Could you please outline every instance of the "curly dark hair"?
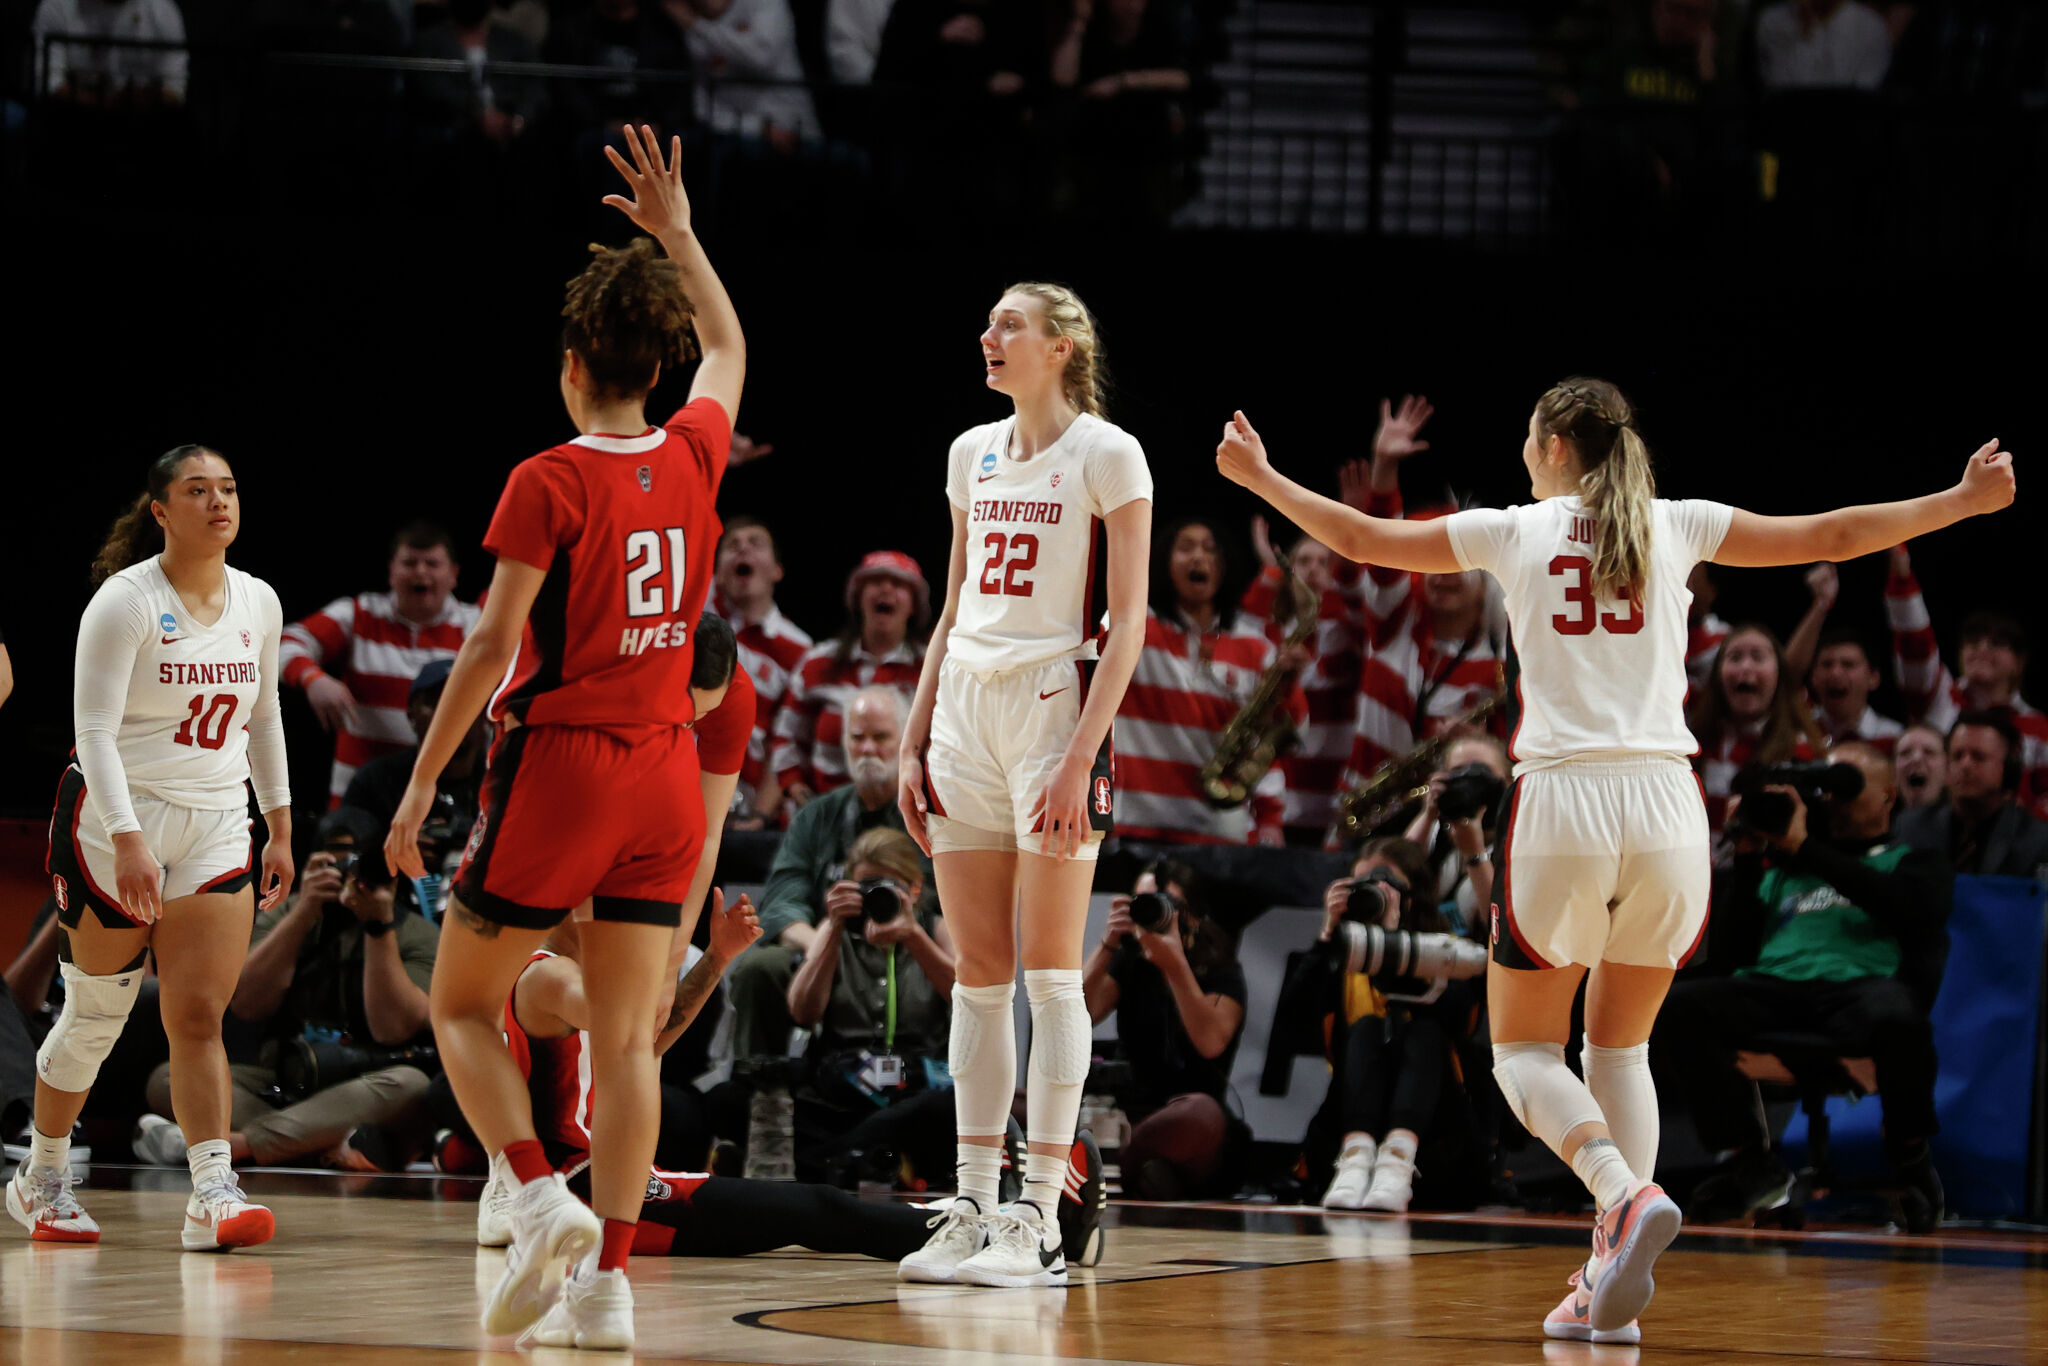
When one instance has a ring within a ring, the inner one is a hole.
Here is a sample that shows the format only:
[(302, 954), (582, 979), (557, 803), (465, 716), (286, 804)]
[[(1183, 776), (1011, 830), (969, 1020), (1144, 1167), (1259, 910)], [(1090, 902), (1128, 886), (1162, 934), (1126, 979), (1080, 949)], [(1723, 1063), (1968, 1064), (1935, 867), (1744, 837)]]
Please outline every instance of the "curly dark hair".
[(593, 261), (568, 285), (563, 311), (563, 347), (574, 352), (588, 369), (598, 397), (638, 397), (652, 389), (662, 367), (672, 368), (698, 356), (692, 325), (694, 307), (682, 289), (680, 270), (674, 262), (656, 254), (654, 240), (639, 237), (621, 249), (592, 244)]

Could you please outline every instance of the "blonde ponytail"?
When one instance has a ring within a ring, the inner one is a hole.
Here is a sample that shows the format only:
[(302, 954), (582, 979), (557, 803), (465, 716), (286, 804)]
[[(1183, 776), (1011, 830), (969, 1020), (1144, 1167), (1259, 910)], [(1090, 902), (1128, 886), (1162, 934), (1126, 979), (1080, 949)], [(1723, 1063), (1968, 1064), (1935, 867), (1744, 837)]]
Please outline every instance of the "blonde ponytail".
[(1560, 437), (1572, 446), (1581, 467), (1580, 495), (1584, 512), (1597, 530), (1592, 570), (1593, 590), (1601, 597), (1640, 602), (1649, 571), (1656, 490), (1650, 452), (1633, 426), (1633, 411), (1617, 387), (1604, 380), (1574, 376), (1553, 387), (1537, 403), (1537, 425), (1542, 437)]
[(1106, 415), (1106, 392), (1108, 381), (1097, 320), (1074, 291), (1065, 286), (1047, 282), (1022, 282), (1011, 285), (1005, 293), (1026, 295), (1039, 301), (1047, 333), (1055, 338), (1069, 338), (1074, 345), (1062, 378), (1063, 395), (1077, 411), (1101, 418)]

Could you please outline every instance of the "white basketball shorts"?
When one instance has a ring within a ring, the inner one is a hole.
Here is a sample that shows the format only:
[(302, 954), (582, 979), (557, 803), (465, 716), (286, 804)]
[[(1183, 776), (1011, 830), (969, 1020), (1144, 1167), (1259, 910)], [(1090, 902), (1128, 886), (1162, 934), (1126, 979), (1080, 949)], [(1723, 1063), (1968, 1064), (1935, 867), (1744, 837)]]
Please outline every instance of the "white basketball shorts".
[(1571, 762), (1523, 774), (1513, 785), (1491, 915), (1493, 961), (1510, 968), (1537, 969), (1608, 962), (1675, 969), (1693, 954), (1704, 934), (1708, 914), (1711, 870), (1708, 824), (1700, 781), (1681, 758), (1657, 755)]
[[(1019, 849), (1043, 853), (1044, 821), (1033, 813), (1066, 752), (1079, 721), (1088, 665), (1066, 658), (994, 675), (970, 672), (949, 659), (942, 664), (925, 763), (926, 797), (934, 852)], [(1090, 827), (1076, 857), (1093, 860), (1111, 824), (1113, 798), (1107, 744), (1090, 774), (1088, 807)]]
[[(232, 893), (250, 885), (253, 879), (252, 822), (246, 810), (201, 810), (175, 805), (136, 793), (132, 803), (146, 843), (162, 869), (161, 901), (166, 902), (199, 893)], [(83, 776), (74, 765), (64, 775), (52, 821), (49, 865), (63, 923), (76, 927), (87, 905), (107, 928), (132, 928), (136, 924), (121, 911), (116, 888), (114, 847), (86, 795)]]

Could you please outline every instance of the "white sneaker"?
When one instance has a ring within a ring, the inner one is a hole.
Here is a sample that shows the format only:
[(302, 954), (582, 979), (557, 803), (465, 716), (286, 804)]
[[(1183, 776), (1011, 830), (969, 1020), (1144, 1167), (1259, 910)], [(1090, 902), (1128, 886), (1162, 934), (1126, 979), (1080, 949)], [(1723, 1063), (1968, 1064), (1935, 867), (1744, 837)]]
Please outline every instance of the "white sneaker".
[(506, 1267), (483, 1310), (482, 1327), (491, 1336), (516, 1336), (542, 1317), (559, 1297), (567, 1270), (597, 1249), (603, 1235), (598, 1217), (569, 1192), (560, 1173), (552, 1173), (548, 1178), (525, 1184), (511, 1198), (512, 1239), (507, 1248)]
[(512, 1241), (512, 1193), (494, 1162), (478, 1203), (476, 1226), (476, 1240), (480, 1247), (504, 1247)]
[(1411, 1201), (1415, 1166), (1413, 1158), (1383, 1149), (1379, 1153), (1373, 1166), (1371, 1186), (1357, 1208), (1368, 1211), (1405, 1214)]
[(187, 1166), (187, 1144), (182, 1130), (176, 1123), (154, 1114), (144, 1114), (138, 1119), (130, 1145), (139, 1159), (152, 1165), (182, 1167)]
[(562, 1293), (545, 1315), (521, 1339), (521, 1345), (627, 1351), (634, 1348), (634, 1299), (624, 1270), (597, 1271), (593, 1263), (578, 1267), (566, 1280)]
[(231, 1170), (225, 1176), (212, 1179), (194, 1190), (188, 1201), (181, 1239), (183, 1247), (189, 1251), (225, 1250), (262, 1244), (274, 1236), (276, 1220), (268, 1208), (249, 1202)]
[(1373, 1175), (1377, 1148), (1375, 1141), (1369, 1137), (1356, 1137), (1346, 1143), (1337, 1161), (1334, 1178), (1322, 1200), (1323, 1208), (1355, 1210), (1362, 1208)]
[(959, 1264), (953, 1278), (958, 1283), (1010, 1288), (1041, 1287), (1066, 1287), (1068, 1279), (1060, 1231), (1055, 1220), (1047, 1218), (1030, 1201), (1021, 1201), (987, 1219), (988, 1246)]
[(978, 1204), (971, 1198), (957, 1197), (929, 1221), (926, 1226), (936, 1230), (925, 1246), (899, 1262), (899, 1279), (912, 1282), (951, 1283), (959, 1266), (985, 1248), (988, 1242), (987, 1217), (981, 1214)]
[(81, 1207), (71, 1192), (77, 1178), (69, 1169), (28, 1168), (24, 1163), (6, 1185), (6, 1208), (13, 1219), (29, 1230), (33, 1241), (67, 1243), (97, 1243), (100, 1238), (99, 1226)]

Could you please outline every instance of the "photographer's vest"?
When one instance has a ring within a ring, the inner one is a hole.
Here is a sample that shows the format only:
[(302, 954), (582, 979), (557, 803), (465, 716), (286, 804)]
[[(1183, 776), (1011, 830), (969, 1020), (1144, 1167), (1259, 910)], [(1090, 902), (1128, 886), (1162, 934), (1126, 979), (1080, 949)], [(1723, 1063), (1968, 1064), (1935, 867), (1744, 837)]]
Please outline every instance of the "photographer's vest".
[[(1741, 971), (1787, 980), (1838, 982), (1895, 975), (1902, 959), (1899, 940), (1817, 875), (1773, 865), (1763, 874), (1757, 894), (1769, 919), (1757, 964)], [(1892, 874), (1910, 851), (1909, 845), (1873, 845), (1858, 860), (1879, 873)]]

